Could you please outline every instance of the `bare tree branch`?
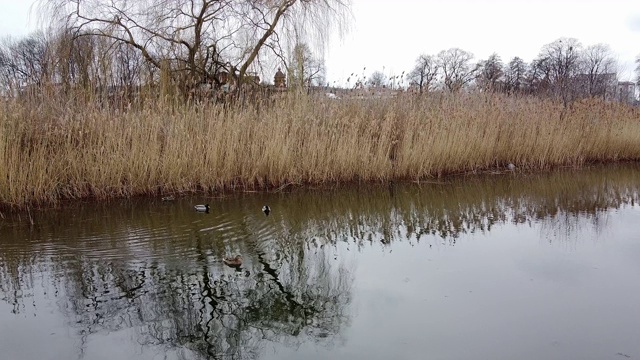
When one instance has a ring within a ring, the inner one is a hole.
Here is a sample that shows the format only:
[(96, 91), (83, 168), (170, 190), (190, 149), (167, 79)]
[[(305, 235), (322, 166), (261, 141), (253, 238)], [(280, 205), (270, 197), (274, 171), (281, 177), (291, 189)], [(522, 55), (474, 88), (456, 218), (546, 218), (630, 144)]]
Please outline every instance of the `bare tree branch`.
[(225, 71), (234, 79), (237, 86), (241, 86), (247, 73), (262, 62), (255, 62), (262, 56), (274, 56), (284, 60), (283, 43), (290, 41), (293, 30), (318, 28), (318, 34), (325, 31), (331, 23), (341, 23), (347, 18), (342, 15), (350, 9), (348, 1), (340, 0), (149, 0), (43, 0), (42, 10), (50, 16), (50, 23), (72, 31), (82, 36), (99, 36), (115, 42), (125, 43), (140, 52), (145, 60), (157, 69), (166, 68), (176, 80), (188, 86), (217, 79), (217, 72)]

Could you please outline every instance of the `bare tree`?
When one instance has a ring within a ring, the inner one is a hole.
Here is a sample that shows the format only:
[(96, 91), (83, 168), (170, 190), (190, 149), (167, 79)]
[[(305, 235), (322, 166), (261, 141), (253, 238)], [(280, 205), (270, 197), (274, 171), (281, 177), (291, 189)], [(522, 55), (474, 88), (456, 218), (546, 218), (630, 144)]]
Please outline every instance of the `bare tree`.
[(369, 87), (376, 88), (378, 88), (385, 87), (387, 82), (387, 78), (383, 72), (379, 71), (374, 71), (369, 77), (367, 82), (368, 82)]
[(584, 51), (581, 60), (581, 73), (578, 80), (581, 82), (577, 85), (584, 87), (584, 95), (592, 97), (599, 96), (605, 98), (610, 97), (614, 95), (617, 77), (617, 65), (609, 46), (605, 44), (598, 44), (587, 47)]
[(314, 55), (308, 44), (304, 43), (297, 43), (293, 48), (288, 65), (289, 82), (290, 86), (302, 88), (309, 88), (314, 85), (316, 86), (321, 85), (324, 81), (326, 71), (324, 61), (323, 59)]
[(525, 82), (524, 87), (527, 94), (549, 96), (550, 94), (550, 68), (548, 65), (549, 61), (545, 58), (537, 58), (532, 61), (525, 76)]
[(476, 69), (472, 66), (471, 61), (474, 58), (472, 53), (457, 48), (453, 48), (441, 51), (437, 56), (438, 65), (442, 71), (444, 79), (444, 84), (447, 90), (454, 92), (458, 92), (468, 83), (472, 80)]
[(7, 38), (3, 41), (0, 59), (0, 63), (2, 76), (4, 82), (3, 87), (11, 92), (29, 88), (49, 82), (52, 77), (51, 48), (49, 43), (43, 33), (37, 32), (18, 40)]
[(14, 85), (16, 76), (16, 72), (11, 58), (9, 46), (8, 47), (9, 40), (5, 39), (0, 45), (0, 94), (5, 95), (11, 95), (15, 89)]
[(138, 84), (140, 84), (140, 67), (141, 69), (143, 59), (140, 57), (138, 52), (132, 47), (123, 43), (118, 43), (114, 53), (114, 73), (115, 77), (114, 82), (116, 86), (130, 89), (134, 87)]
[(582, 47), (579, 41), (573, 38), (562, 38), (544, 46), (539, 56), (539, 60), (544, 64), (548, 73), (552, 93), (555, 97), (559, 98), (566, 104), (574, 98), (575, 94), (575, 88), (572, 81), (579, 72), (580, 68), (580, 52)]
[(11, 74), (9, 65), (10, 63), (10, 58), (6, 53), (4, 48), (0, 46), (0, 94), (8, 94), (10, 81), (12, 78), (12, 74)]
[(504, 76), (505, 82), (505, 86), (504, 90), (510, 94), (516, 94), (522, 91), (525, 83), (525, 78), (528, 70), (527, 65), (522, 59), (516, 56), (509, 62), (505, 70)]
[(476, 80), (480, 88), (485, 91), (498, 91), (503, 82), (504, 66), (500, 57), (497, 53), (493, 53), (488, 59), (479, 62), (476, 73)]
[[(124, 43), (137, 50), (145, 60), (156, 68), (167, 70), (173, 79), (187, 87), (204, 82), (220, 85), (222, 77), (218, 75), (225, 72), (240, 87), (250, 70), (257, 71), (257, 59), (263, 55), (274, 54), (284, 60), (283, 43), (292, 29), (297, 28), (316, 29), (316, 33), (321, 33), (334, 24), (342, 25), (346, 21), (349, 8), (348, 0), (168, 0), (152, 1), (70, 0), (43, 0), (43, 9), (53, 22), (82, 36), (90, 34), (108, 38), (118, 43)], [(322, 35), (314, 38), (323, 40)]]
[(416, 59), (415, 67), (409, 74), (409, 81), (419, 88), (419, 93), (429, 92), (438, 74), (438, 65), (433, 56), (422, 54)]

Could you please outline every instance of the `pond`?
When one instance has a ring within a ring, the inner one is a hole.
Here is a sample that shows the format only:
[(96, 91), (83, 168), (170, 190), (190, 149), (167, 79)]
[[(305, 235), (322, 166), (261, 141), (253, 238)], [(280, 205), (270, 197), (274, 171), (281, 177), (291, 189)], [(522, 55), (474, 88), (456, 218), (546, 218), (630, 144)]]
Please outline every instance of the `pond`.
[[(178, 196), (174, 202), (145, 198), (102, 203), (80, 202), (24, 214), (5, 214), (0, 223), (0, 359), (427, 359), (640, 359), (640, 241), (640, 165), (628, 164), (556, 171), (543, 174), (501, 174), (458, 177), (430, 182), (351, 186), (334, 189), (295, 189), (273, 193), (232, 194), (222, 197)], [(240, 254), (244, 263), (238, 268), (226, 266), (221, 259)], [(210, 213), (196, 213), (192, 205), (209, 202)], [(260, 210), (265, 203), (273, 211), (267, 216)]]

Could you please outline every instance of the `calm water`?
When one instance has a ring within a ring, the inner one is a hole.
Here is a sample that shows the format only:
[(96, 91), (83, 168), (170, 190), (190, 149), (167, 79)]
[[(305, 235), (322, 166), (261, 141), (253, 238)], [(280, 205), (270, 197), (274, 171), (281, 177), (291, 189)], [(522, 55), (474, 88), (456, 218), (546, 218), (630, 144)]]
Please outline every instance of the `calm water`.
[[(453, 179), (440, 183), (371, 186), (337, 190), (296, 190), (290, 193), (233, 195), (223, 198), (190, 197), (167, 203), (152, 198), (103, 204), (83, 203), (32, 213), (34, 226), (22, 216), (5, 214), (0, 223), (0, 359), (552, 359), (640, 359), (640, 167), (629, 165), (528, 176), (502, 175)], [(241, 254), (245, 264), (238, 270), (223, 265), (222, 257)], [(213, 206), (209, 215), (192, 212), (192, 204), (208, 202)], [(274, 211), (267, 217), (259, 209), (268, 203)]]

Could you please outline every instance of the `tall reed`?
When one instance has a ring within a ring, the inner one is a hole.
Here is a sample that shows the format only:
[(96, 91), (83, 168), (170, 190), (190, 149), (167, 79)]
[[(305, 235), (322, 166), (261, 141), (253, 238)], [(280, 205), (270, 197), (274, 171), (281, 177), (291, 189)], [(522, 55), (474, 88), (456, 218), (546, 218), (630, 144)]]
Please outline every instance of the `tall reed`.
[(123, 111), (108, 110), (97, 101), (78, 100), (72, 96), (43, 98), (39, 101), (9, 99), (0, 104), (0, 203), (2, 207), (21, 208), (32, 205), (54, 203), (64, 199), (92, 197), (101, 199), (146, 194), (207, 190), (272, 188), (292, 183), (330, 183), (428, 178), (454, 173), (490, 169), (512, 163), (522, 169), (532, 170), (597, 161), (640, 160), (640, 111), (623, 105), (592, 100), (575, 103), (569, 109), (551, 101), (524, 97), (518, 98), (484, 94), (404, 96), (386, 99), (328, 99), (291, 95), (261, 106), (227, 106), (208, 104), (201, 105), (156, 99)]

